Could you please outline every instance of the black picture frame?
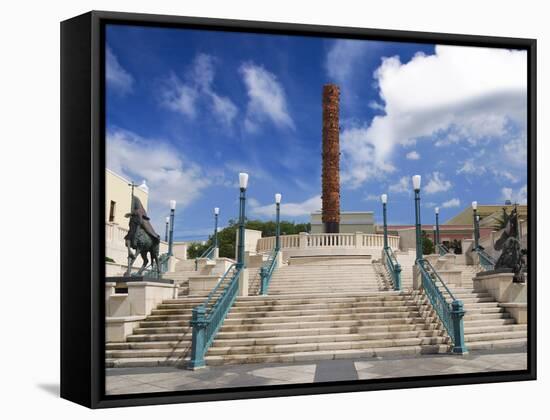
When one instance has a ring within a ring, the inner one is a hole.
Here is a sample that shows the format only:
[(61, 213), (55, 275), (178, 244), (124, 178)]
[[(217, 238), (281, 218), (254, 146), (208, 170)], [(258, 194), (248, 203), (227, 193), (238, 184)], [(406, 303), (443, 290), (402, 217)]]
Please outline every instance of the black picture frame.
[[(61, 397), (91, 408), (99, 408), (174, 403), (362, 391), (532, 380), (536, 379), (536, 166), (536, 40), (497, 37), (311, 25), (95, 11), (61, 22)], [(424, 43), (526, 49), (528, 56), (528, 130), (528, 197), (529, 215), (528, 224), (530, 253), (529, 258), (528, 321), (528, 368), (524, 371), (500, 372), (356, 381), (315, 383), (255, 388), (255, 387), (105, 396), (105, 335), (103, 270), (105, 235), (104, 223), (105, 143), (104, 29), (106, 24), (123, 24), (293, 35), (300, 35)]]

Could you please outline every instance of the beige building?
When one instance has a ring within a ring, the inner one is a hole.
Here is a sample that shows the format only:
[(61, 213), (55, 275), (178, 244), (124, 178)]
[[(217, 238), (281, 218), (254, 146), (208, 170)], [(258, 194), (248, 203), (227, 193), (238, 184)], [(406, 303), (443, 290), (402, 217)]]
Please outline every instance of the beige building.
[[(105, 183), (105, 187), (106, 197), (105, 201), (106, 209), (105, 214), (106, 218), (105, 222), (125, 226), (129, 221), (123, 216), (131, 210), (131, 181), (106, 168)], [(149, 190), (144, 180), (141, 185), (134, 187), (134, 193), (141, 201), (146, 212), (148, 208), (148, 200)]]
[[(372, 234), (370, 233), (375, 233), (374, 214), (372, 211), (366, 211), (362, 212), (340, 212), (340, 225), (339, 223), (340, 233), (353, 233), (358, 232)], [(319, 211), (311, 213), (310, 219), (311, 221), (311, 233), (323, 233), (322, 213)]]

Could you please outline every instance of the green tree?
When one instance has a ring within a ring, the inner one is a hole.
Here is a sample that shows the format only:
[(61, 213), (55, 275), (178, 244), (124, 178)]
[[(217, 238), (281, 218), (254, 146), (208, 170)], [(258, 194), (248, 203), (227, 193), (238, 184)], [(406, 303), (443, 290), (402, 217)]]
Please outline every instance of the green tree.
[[(218, 232), (219, 257), (235, 258), (236, 234), (238, 227), (238, 221), (231, 218), (228, 222), (228, 226)], [(274, 221), (266, 221), (245, 219), (245, 227), (248, 229), (258, 230), (262, 232), (262, 237), (275, 236), (276, 229), (276, 225)], [(298, 223), (287, 221), (280, 221), (281, 235), (288, 235), (297, 234), (301, 232), (310, 232), (311, 227), (310, 223)], [(208, 239), (205, 245), (195, 244), (191, 244), (188, 248), (188, 259), (198, 258), (205, 250), (213, 244), (213, 234)]]
[(205, 252), (209, 245), (207, 244), (204, 245), (200, 243), (196, 242), (195, 243), (191, 243), (188, 247), (187, 252), (189, 260), (190, 259), (194, 259), (199, 257)]
[(427, 255), (435, 253), (435, 249), (433, 241), (428, 237), (425, 231), (422, 231), (422, 249), (423, 255)]

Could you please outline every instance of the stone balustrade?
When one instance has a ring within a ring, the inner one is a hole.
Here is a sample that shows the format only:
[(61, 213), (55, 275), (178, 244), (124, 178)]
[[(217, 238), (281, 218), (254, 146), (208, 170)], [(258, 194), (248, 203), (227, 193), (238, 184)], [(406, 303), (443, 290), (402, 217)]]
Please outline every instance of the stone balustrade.
[[(384, 236), (376, 234), (354, 233), (331, 233), (313, 234), (302, 233), (295, 235), (282, 235), (280, 238), (281, 250), (294, 249), (336, 248), (342, 248), (346, 249), (355, 248), (382, 249), (384, 245)], [(275, 237), (265, 237), (258, 240), (256, 248), (256, 252), (262, 253), (271, 251), (275, 245)], [(388, 245), (393, 249), (399, 249), (399, 236), (388, 236)]]

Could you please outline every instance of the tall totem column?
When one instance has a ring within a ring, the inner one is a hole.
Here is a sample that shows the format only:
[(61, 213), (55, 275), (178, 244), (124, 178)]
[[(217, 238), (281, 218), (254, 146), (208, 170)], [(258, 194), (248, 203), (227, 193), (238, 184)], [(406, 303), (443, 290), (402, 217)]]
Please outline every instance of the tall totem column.
[(338, 86), (333, 84), (328, 84), (323, 86), (323, 122), (322, 135), (323, 141), (322, 162), (322, 220), (325, 233), (339, 233), (340, 213), (340, 189), (339, 166), (340, 157), (339, 140), (339, 99), (340, 91)]

